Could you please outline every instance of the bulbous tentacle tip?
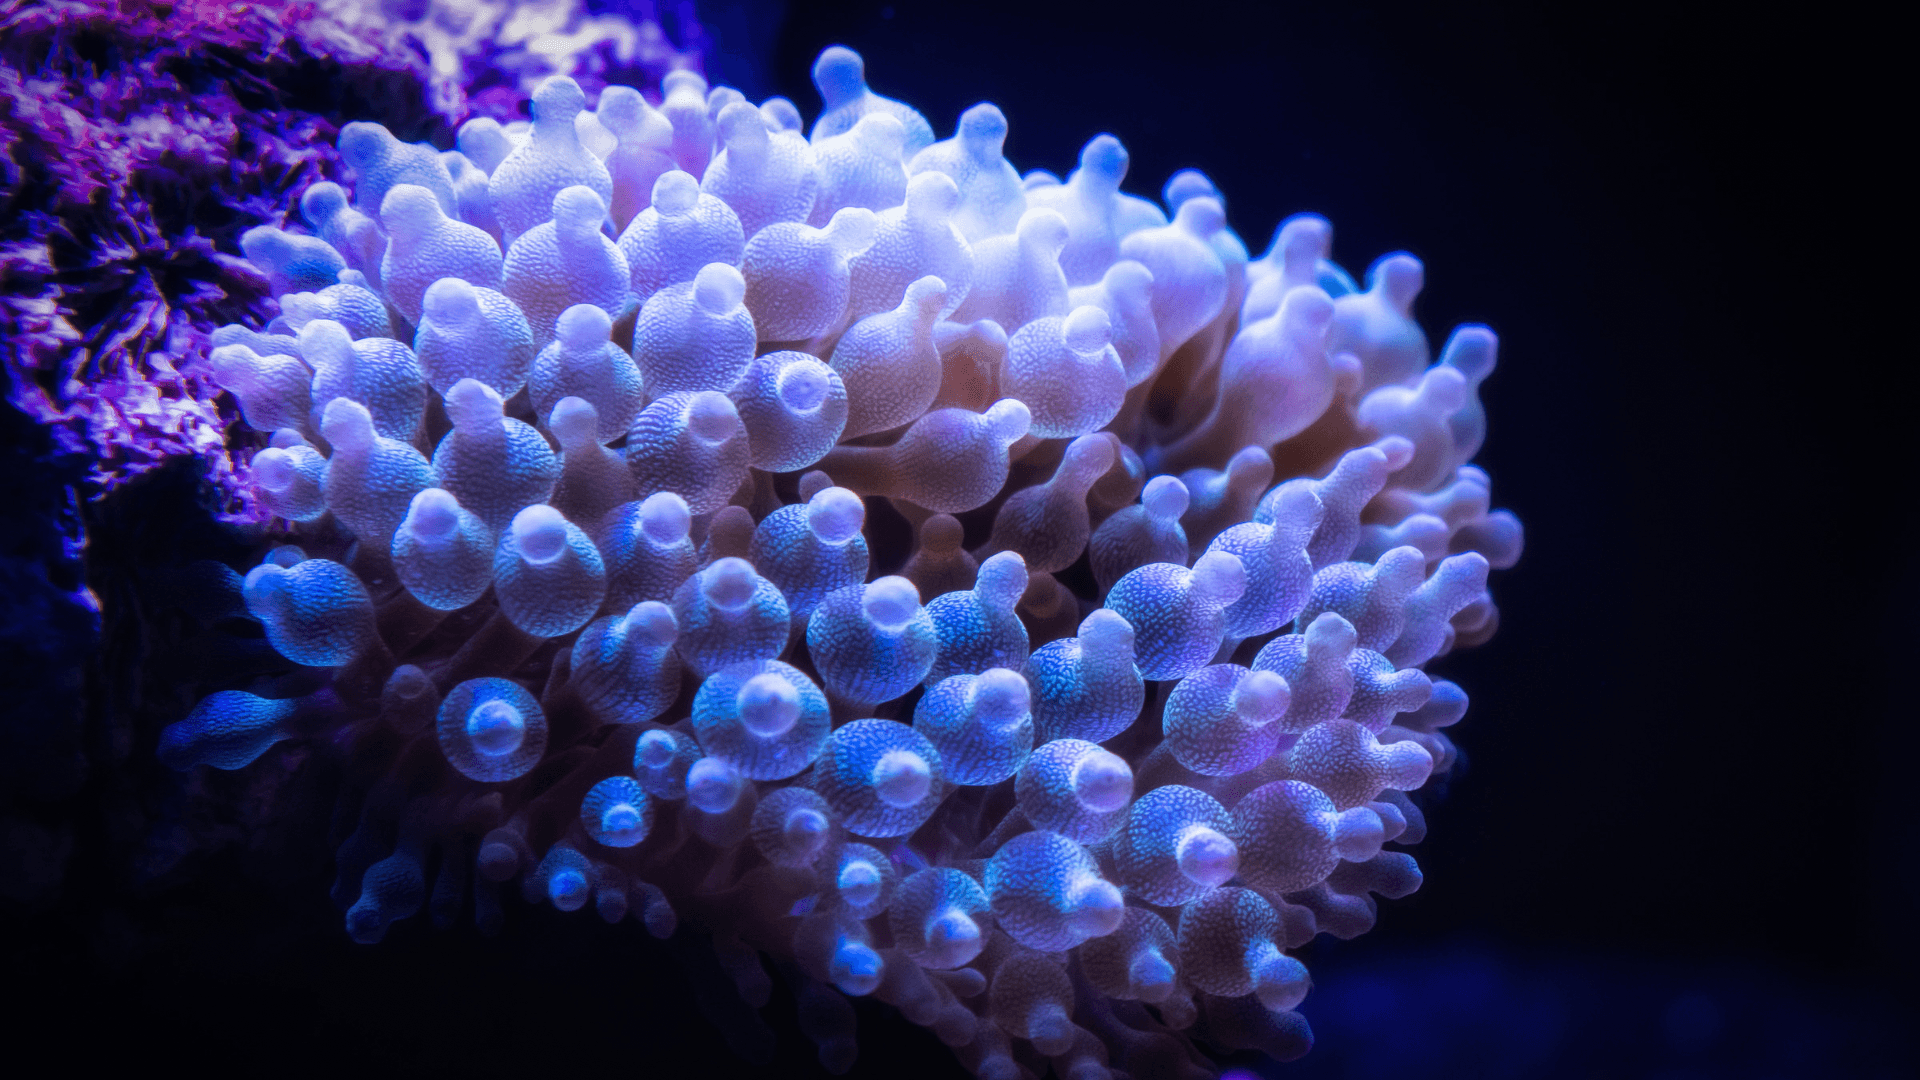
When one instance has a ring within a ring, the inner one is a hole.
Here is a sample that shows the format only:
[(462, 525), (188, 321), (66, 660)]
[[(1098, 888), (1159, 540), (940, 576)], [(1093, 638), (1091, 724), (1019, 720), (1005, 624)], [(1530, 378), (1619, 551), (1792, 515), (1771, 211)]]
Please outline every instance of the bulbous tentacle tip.
[(766, 738), (777, 737), (792, 729), (801, 714), (801, 699), (798, 691), (786, 677), (774, 672), (764, 672), (747, 680), (738, 692), (735, 703), (742, 725), (754, 734)]
[(363, 404), (350, 398), (336, 397), (327, 403), (322, 413), (321, 432), (337, 450), (353, 450), (364, 449), (372, 444), (375, 434), (372, 414)]
[(685, 540), (691, 527), (692, 515), (684, 498), (674, 492), (662, 491), (649, 495), (641, 504), (639, 511), (639, 526), (654, 544), (665, 547)]
[[(945, 963), (940, 966), (958, 966), (965, 963), (980, 951), (983, 937), (979, 924), (965, 912), (953, 908), (949, 908), (928, 921), (925, 938), (929, 951), (938, 955)], [(955, 962), (955, 957), (966, 957)]]
[(1210, 196), (1197, 196), (1182, 203), (1176, 212), (1175, 225), (1197, 237), (1209, 238), (1226, 226), (1224, 208), (1218, 199)]
[(1119, 455), (1114, 448), (1114, 438), (1102, 430), (1081, 436), (1069, 443), (1051, 482), (1070, 492), (1084, 492), (1098, 482), (1114, 464)]
[(974, 591), (984, 600), (1001, 609), (1013, 609), (1029, 586), (1030, 575), (1024, 557), (1013, 551), (1002, 551), (991, 556), (979, 564)]
[(827, 107), (831, 108), (866, 92), (863, 58), (855, 50), (839, 45), (832, 45), (823, 50), (814, 63), (811, 74), (815, 85)]
[(693, 211), (701, 195), (699, 181), (688, 173), (677, 168), (663, 173), (656, 179), (651, 194), (651, 205), (663, 216), (680, 217)]
[(865, 943), (848, 941), (841, 944), (834, 952), (829, 970), (835, 987), (852, 996), (863, 996), (873, 993), (881, 984), (885, 963), (880, 954)]
[(1276, 720), (1286, 711), (1291, 699), (1291, 689), (1284, 678), (1272, 671), (1256, 670), (1247, 673), (1236, 686), (1232, 698), (1232, 707), (1242, 722), (1250, 726), (1261, 726)]
[(731, 165), (755, 170), (764, 165), (768, 157), (771, 134), (759, 110), (745, 101), (734, 101), (721, 108), (714, 120), (717, 139), (729, 155)]
[(944, 219), (952, 214), (961, 204), (961, 191), (951, 176), (936, 170), (925, 170), (910, 177), (906, 191), (905, 199), (908, 215), (918, 220)]
[(726, 395), (717, 391), (705, 391), (693, 394), (686, 411), (687, 428), (694, 436), (708, 443), (722, 443), (733, 437), (739, 431), (740, 425), (738, 410)]
[(721, 814), (731, 809), (738, 801), (748, 783), (736, 767), (721, 759), (709, 756), (701, 758), (694, 762), (688, 772), (686, 781), (688, 802), (708, 814)]
[(1403, 315), (1410, 315), (1412, 303), (1424, 285), (1424, 263), (1410, 253), (1402, 251), (1381, 256), (1370, 268), (1367, 275), (1370, 291), (1378, 292)]
[(1181, 873), (1197, 884), (1208, 888), (1222, 885), (1235, 876), (1239, 866), (1239, 852), (1233, 841), (1217, 830), (1204, 826), (1195, 826), (1179, 842), (1176, 855)]
[(1097, 748), (1081, 758), (1072, 770), (1071, 781), (1075, 798), (1090, 811), (1104, 814), (1116, 811), (1126, 806), (1132, 798), (1134, 782), (1133, 772), (1124, 759), (1113, 753)]
[(1125, 177), (1129, 162), (1129, 154), (1120, 140), (1112, 134), (1100, 133), (1083, 146), (1079, 160), (1081, 169), (1086, 170), (1090, 178), (1097, 178), (1104, 187), (1117, 189)]
[(993, 155), (997, 157), (1008, 130), (1008, 121), (1002, 110), (991, 102), (981, 102), (962, 112), (958, 125), (958, 134), (963, 141), (990, 147)]
[(1083, 305), (1072, 310), (1063, 325), (1063, 337), (1068, 348), (1079, 354), (1097, 353), (1111, 341), (1111, 320), (1105, 309), (1094, 305)]
[(1325, 339), (1334, 319), (1335, 307), (1329, 295), (1315, 286), (1300, 286), (1289, 291), (1281, 301), (1276, 315), (1283, 333), (1303, 347), (1324, 346)]
[(1195, 591), (1213, 602), (1223, 605), (1238, 599), (1244, 593), (1247, 583), (1245, 564), (1239, 557), (1229, 552), (1214, 550), (1202, 555), (1192, 569), (1192, 584)]
[(367, 121), (352, 121), (341, 127), (336, 146), (348, 163), (357, 167), (364, 167), (384, 156), (387, 147), (395, 139), (383, 125)]
[(612, 332), (612, 319), (604, 309), (590, 303), (573, 305), (562, 311), (555, 324), (555, 337), (571, 352), (584, 353), (605, 345), (610, 341)]
[(885, 112), (871, 112), (862, 116), (851, 130), (851, 136), (869, 152), (885, 158), (899, 158), (907, 136), (906, 128), (898, 116)]
[(1032, 422), (1032, 413), (1026, 404), (1016, 399), (1008, 398), (993, 403), (985, 413), (985, 420), (997, 441), (1009, 446), (1027, 434)]
[(676, 745), (671, 735), (661, 729), (643, 733), (636, 743), (635, 760), (637, 765), (644, 768), (658, 769), (667, 766), (676, 754)]
[(1176, 211), (1180, 205), (1189, 199), (1202, 196), (1220, 198), (1219, 190), (1207, 175), (1198, 169), (1189, 168), (1176, 171), (1167, 181), (1162, 190), (1163, 202), (1171, 209)]
[(566, 452), (580, 451), (597, 444), (599, 421), (598, 411), (592, 403), (582, 398), (569, 396), (557, 402), (548, 416), (547, 425)]
[(1042, 207), (1031, 207), (1021, 216), (1016, 231), (1021, 244), (1056, 252), (1065, 246), (1071, 236), (1071, 230), (1066, 218), (1057, 211)]
[(698, 305), (709, 314), (716, 316), (726, 315), (741, 307), (746, 289), (745, 280), (740, 271), (730, 264), (716, 262), (704, 266), (695, 277), (694, 297)]
[(789, 99), (782, 97), (773, 97), (761, 104), (760, 110), (770, 129), (779, 132), (790, 132), (798, 134), (803, 130), (804, 123), (798, 107)]
[(970, 689), (973, 714), (987, 724), (998, 726), (1015, 723), (1029, 715), (1031, 710), (1031, 692), (1027, 679), (1018, 672), (1005, 668), (992, 668), (978, 675)]
[(510, 532), (520, 556), (529, 563), (546, 564), (558, 559), (568, 544), (568, 524), (560, 512), (545, 504), (537, 504), (521, 510), (512, 520)]
[(829, 241), (843, 258), (850, 258), (866, 251), (874, 242), (878, 229), (878, 219), (872, 210), (861, 207), (845, 207), (835, 212), (825, 229)]
[(424, 234), (446, 219), (446, 215), (437, 197), (427, 188), (412, 184), (397, 184), (388, 191), (379, 208), (381, 222), (388, 232), (397, 236), (414, 237)]
[(635, 604), (623, 618), (623, 629), (629, 635), (636, 635), (659, 646), (669, 645), (678, 637), (679, 627), (671, 608), (663, 602), (649, 600)]
[(553, 194), (553, 224), (561, 233), (572, 234), (595, 233), (607, 215), (607, 206), (596, 191), (585, 184), (570, 184)]
[(906, 578), (889, 575), (866, 586), (862, 600), (863, 609), (873, 624), (886, 630), (897, 631), (904, 628), (921, 610), (918, 589)]
[(1261, 1003), (1271, 1012), (1284, 1012), (1294, 1009), (1304, 1000), (1311, 988), (1311, 980), (1305, 967), (1294, 958), (1275, 952), (1257, 967), (1253, 974), (1254, 991)]
[[(784, 407), (793, 415), (816, 413), (828, 398), (833, 386), (832, 370), (815, 358), (794, 358), (783, 365), (777, 378), (777, 392)], [(803, 498), (811, 499), (811, 493), (803, 493)]]
[(862, 857), (848, 860), (840, 867), (836, 883), (844, 898), (853, 904), (863, 906), (871, 904), (880, 897), (885, 881), (885, 875), (879, 866), (869, 859)]
[(441, 541), (451, 538), (459, 528), (461, 508), (457, 500), (451, 493), (439, 488), (427, 488), (416, 494), (410, 502), (403, 528), (417, 539), (425, 541)]
[(784, 819), (782, 826), (783, 835), (796, 851), (815, 853), (822, 848), (830, 832), (831, 821), (823, 811), (809, 807), (795, 810)]
[(872, 784), (875, 792), (882, 801), (893, 807), (902, 808), (914, 806), (925, 798), (933, 781), (932, 767), (922, 755), (908, 749), (894, 749), (882, 754), (873, 769)]
[(1377, 811), (1367, 806), (1356, 806), (1340, 813), (1334, 824), (1334, 849), (1344, 861), (1363, 862), (1378, 854), (1386, 836), (1384, 820)]
[[(348, 198), (345, 189), (338, 184), (330, 181), (321, 181), (308, 185), (300, 197), (300, 207), (302, 215), (310, 223), (317, 226), (348, 207)], [(350, 124), (342, 128), (344, 138), (345, 128), (354, 126)]]
[(465, 326), (481, 315), (479, 295), (472, 284), (458, 277), (442, 277), (429, 286), (423, 296), (423, 309), (427, 318), (440, 327), (450, 329)]
[(1317, 655), (1344, 658), (1357, 643), (1358, 633), (1352, 623), (1342, 616), (1334, 612), (1322, 612), (1310, 622), (1305, 631), (1306, 645), (1309, 657)]
[(1089, 614), (1078, 627), (1077, 634), (1083, 649), (1089, 649), (1097, 653), (1122, 653), (1131, 654), (1134, 648), (1135, 634), (1133, 627), (1123, 616), (1109, 608), (1100, 608)]
[(536, 88), (533, 95), (534, 121), (537, 128), (543, 122), (553, 124), (572, 124), (574, 116), (585, 108), (586, 102), (585, 94), (579, 83), (569, 76), (557, 75), (546, 79)]
[(489, 424), (498, 422), (504, 416), (504, 400), (500, 394), (487, 384), (477, 379), (463, 378), (447, 391), (445, 400), (448, 414), (455, 427), (483, 431)]
[(1128, 970), (1130, 991), (1140, 1000), (1152, 1003), (1163, 1002), (1174, 989), (1176, 976), (1175, 969), (1158, 950), (1143, 950), (1134, 960)]
[(1119, 927), (1125, 911), (1124, 899), (1119, 889), (1111, 883), (1099, 878), (1094, 878), (1081, 884), (1071, 895), (1069, 921), (1077, 933), (1087, 938), (1097, 938), (1113, 932)]
[(474, 748), (481, 753), (491, 757), (499, 757), (510, 753), (519, 748), (524, 739), (526, 725), (522, 712), (510, 702), (496, 699), (487, 701), (475, 706), (467, 716), (465, 727), (466, 733)]
[(298, 476), (298, 467), (293, 457), (287, 450), (277, 447), (268, 447), (255, 456), (252, 463), (254, 482), (267, 490), (279, 493), (289, 491)]
[(809, 528), (815, 537), (825, 544), (837, 546), (846, 544), (861, 534), (866, 512), (864, 501), (847, 488), (829, 487), (814, 494), (808, 501), (807, 520)]
[(313, 319), (300, 328), (297, 338), (300, 355), (312, 367), (318, 368), (329, 363), (350, 363), (353, 345), (351, 336), (343, 324), (331, 319)]
[(1147, 514), (1157, 521), (1175, 523), (1186, 511), (1191, 501), (1186, 485), (1176, 477), (1168, 475), (1159, 475), (1148, 481), (1143, 490), (1141, 500)]
[(736, 557), (728, 557), (716, 561), (703, 574), (701, 590), (709, 603), (724, 610), (742, 610), (749, 604), (753, 597), (757, 576), (751, 564), (744, 559)]

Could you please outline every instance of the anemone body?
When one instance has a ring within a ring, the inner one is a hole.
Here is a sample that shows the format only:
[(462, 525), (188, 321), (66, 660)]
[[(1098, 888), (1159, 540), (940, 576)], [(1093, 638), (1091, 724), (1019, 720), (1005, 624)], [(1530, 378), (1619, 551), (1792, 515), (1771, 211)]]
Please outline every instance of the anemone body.
[(869, 88), (860, 56), (835, 46), (813, 69), (825, 106), (808, 135), (792, 102), (753, 103), (684, 69), (666, 77), (658, 109), (631, 89), (609, 86), (593, 113), (572, 77), (542, 81), (527, 130), (471, 120), (446, 157), (360, 124), (341, 134), (358, 185), (316, 184), (302, 205), (318, 234), (251, 233), (246, 252), (282, 297), (283, 322), (218, 332), (212, 373), (274, 444), (254, 460), (259, 497), (293, 535), (246, 575), (239, 595), (275, 651), (332, 689), (284, 702), (224, 689), (165, 732), (159, 754), (172, 767), (241, 768), (289, 738), (324, 748), (386, 744), (340, 733), (373, 717), (428, 749), (352, 768), (388, 768), (402, 808), (374, 804), (342, 854), (361, 890), (342, 899), (349, 934), (363, 941), (478, 881), (518, 881), (526, 897), (672, 932), (682, 908), (698, 913), (745, 997), (766, 1000), (756, 946), (778, 952), (824, 1060), (850, 1061), (850, 995), (876, 995), (933, 1030), (983, 1076), (1023, 1076), (1045, 1054), (1067, 1075), (1206, 1073), (1188, 1037), (1303, 1052), (1306, 969), (1288, 953), (1322, 932), (1350, 938), (1421, 880), (1406, 846), (1427, 827), (1412, 793), (1451, 766), (1466, 694), (1422, 666), (1494, 632), (1488, 574), (1517, 560), (1523, 535), (1472, 465), (1487, 419), (1475, 396), (1498, 347), (1485, 326), (1458, 329), (1435, 363), (1411, 307), (1425, 270), (1404, 253), (1381, 259), (1362, 292), (1332, 263), (1325, 219), (1293, 217), (1256, 260), (1227, 227), (1220, 190), (1192, 169), (1168, 181), (1161, 204), (1123, 191), (1129, 155), (1114, 135), (1095, 136), (1066, 180), (1017, 173), (1003, 155), (1010, 119), (983, 102), (940, 141), (920, 113)]

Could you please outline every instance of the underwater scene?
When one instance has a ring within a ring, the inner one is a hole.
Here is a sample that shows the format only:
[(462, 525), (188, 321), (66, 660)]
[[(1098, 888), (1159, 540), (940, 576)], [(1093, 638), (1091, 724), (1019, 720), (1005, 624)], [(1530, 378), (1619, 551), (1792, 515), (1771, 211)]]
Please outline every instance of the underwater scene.
[[(1759, 440), (1751, 416), (1826, 408), (1776, 397), (1800, 345), (1766, 332), (1791, 302), (1740, 283), (1777, 280), (1750, 212), (1792, 181), (1746, 167), (1768, 113), (1767, 35), (1698, 60), (1716, 24), (1506, 9), (727, 3), (715, 0), (67, 0), (0, 5), (0, 347), (6, 379), (0, 902), (16, 932), (7, 963), (34, 992), (9, 1039), (22, 1057), (247, 1071), (1036, 1078), (1893, 1077), (1915, 1075), (1909, 958), (1920, 895), (1900, 757), (1847, 734), (1904, 699), (1877, 672), (1895, 672), (1891, 609), (1920, 590), (1920, 562), (1893, 518), (1784, 538), (1850, 457), (1840, 439)], [(1859, 564), (1839, 546), (1896, 556), (1825, 615), (1799, 566)]]

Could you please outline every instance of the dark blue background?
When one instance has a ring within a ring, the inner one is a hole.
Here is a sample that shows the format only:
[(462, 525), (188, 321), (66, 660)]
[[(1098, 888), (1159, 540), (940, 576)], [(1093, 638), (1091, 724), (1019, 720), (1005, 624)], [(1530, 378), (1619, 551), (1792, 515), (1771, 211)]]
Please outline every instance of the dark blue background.
[[(717, 79), (818, 109), (806, 72), (825, 44), (859, 48), (875, 89), (920, 107), (943, 137), (968, 104), (993, 99), (1009, 116), (1011, 161), (1064, 174), (1091, 135), (1113, 131), (1132, 151), (1131, 191), (1151, 196), (1174, 169), (1201, 166), (1225, 192), (1230, 221), (1257, 254), (1283, 215), (1313, 209), (1335, 222), (1335, 256), (1354, 271), (1400, 247), (1428, 263), (1419, 314), (1436, 341), (1457, 321), (1487, 321), (1503, 336), (1501, 367), (1485, 387), (1492, 433), (1480, 461), (1529, 530), (1526, 558), (1494, 584), (1504, 623), (1493, 643), (1436, 667), (1471, 693), (1462, 768), (1431, 807), (1422, 892), (1384, 905), (1379, 928), (1359, 941), (1311, 945), (1313, 1055), (1262, 1075), (1313, 1077), (1889, 1077), (1913, 1074), (1911, 980), (1920, 899), (1909, 787), (1911, 618), (1919, 593), (1911, 496), (1884, 481), (1887, 384), (1908, 361), (1860, 337), (1903, 312), (1875, 295), (1855, 246), (1877, 246), (1891, 219), (1872, 117), (1880, 29), (1822, 9), (1781, 21), (1753, 10), (1717, 17), (1626, 7), (1158, 6), (994, 3), (700, 5)], [(763, 1074), (732, 1056), (691, 1002), (672, 949), (625, 927), (515, 906), (499, 940), (406, 926), (372, 950), (349, 945), (325, 896), (328, 853), (233, 853), (136, 890), (112, 861), (120, 788), (136, 788), (156, 730), (106, 715), (130, 698), (123, 652), (90, 660), (91, 707), (68, 724), (86, 614), (60, 605), (59, 475), (10, 414), (8, 505), (33, 508), (6, 524), (11, 651), (42, 650), (11, 696), (9, 799), (42, 833), (9, 833), (15, 860), (54, 859), (73, 838), (64, 888), (5, 899), (49, 1018), (111, 1014), (128, 1048), (318, 1069), (641, 1070), (700, 1053), (712, 1075)], [(191, 512), (192, 476), (161, 476), (94, 517), (141, 529), (90, 566), (104, 597), (134, 563), (224, 556), (219, 535)], [(949, 1075), (951, 1056), (928, 1035), (864, 1004), (860, 1076)], [(775, 998), (777, 1074), (807, 1075), (812, 1054)], [(40, 783), (90, 755), (81, 788)], [(288, 835), (325, 830), (289, 810)]]

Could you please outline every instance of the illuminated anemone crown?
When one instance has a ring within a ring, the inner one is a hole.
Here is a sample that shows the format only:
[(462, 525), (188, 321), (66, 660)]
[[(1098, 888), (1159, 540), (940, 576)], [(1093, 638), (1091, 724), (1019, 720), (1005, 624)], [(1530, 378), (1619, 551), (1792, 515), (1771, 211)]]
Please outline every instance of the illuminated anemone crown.
[(1378, 260), (1363, 291), (1330, 258), (1331, 226), (1312, 214), (1282, 222), (1267, 255), (1251, 260), (1205, 175), (1177, 173), (1158, 204), (1121, 192), (1129, 156), (1112, 135), (1093, 138), (1065, 181), (1007, 163), (1001, 110), (976, 104), (944, 141), (913, 108), (869, 91), (859, 56), (836, 46), (813, 69), (825, 107), (807, 136), (790, 101), (754, 104), (687, 71), (668, 75), (660, 103), (612, 85), (591, 109), (572, 78), (540, 84), (530, 124), (469, 120), (452, 151), (401, 142), (376, 123), (347, 124), (338, 142), (356, 185), (313, 184), (299, 202), (308, 231), (251, 230), (243, 250), (272, 281), (282, 314), (265, 328), (223, 327), (209, 364), (269, 445), (252, 459), (257, 494), (291, 536), (233, 586), (278, 653), (306, 670), (210, 696), (161, 739), (169, 765), (241, 768), (286, 737), (337, 747), (375, 775), (354, 794), (360, 826), (338, 856), (348, 933), (369, 943), (415, 912), (499, 928), (499, 887), (670, 935), (683, 915), (706, 927), (748, 1002), (768, 1000), (761, 950), (800, 970), (802, 1023), (834, 1070), (853, 1061), (851, 995), (876, 995), (935, 1032), (981, 1077), (1213, 1074), (1194, 1042), (1294, 1056), (1306, 1050), (1307, 969), (1286, 950), (1372, 926), (1376, 900), (1414, 891), (1424, 815), (1409, 794), (1449, 767), (1466, 695), (1421, 666), (1494, 632), (1486, 573), (1519, 557), (1519, 522), (1489, 507), (1477, 386), (1493, 367), (1497, 340), (1484, 326), (1458, 327), (1435, 362), (1411, 310), (1424, 270), (1405, 253)]

